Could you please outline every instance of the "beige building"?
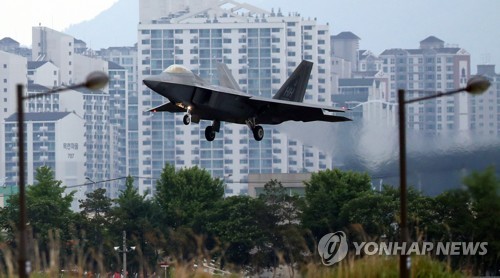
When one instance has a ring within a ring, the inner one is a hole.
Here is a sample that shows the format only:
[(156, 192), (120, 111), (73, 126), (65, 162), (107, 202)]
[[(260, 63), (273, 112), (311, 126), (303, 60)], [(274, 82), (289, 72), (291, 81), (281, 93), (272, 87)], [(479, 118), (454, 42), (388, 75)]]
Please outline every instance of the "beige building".
[(294, 195), (305, 196), (305, 183), (303, 182), (309, 181), (311, 177), (311, 173), (271, 173), (267, 174), (248, 174), (248, 195), (252, 197), (256, 197), (263, 193), (264, 188), (265, 184), (272, 180), (276, 180), (281, 183), (286, 190), (288, 195)]

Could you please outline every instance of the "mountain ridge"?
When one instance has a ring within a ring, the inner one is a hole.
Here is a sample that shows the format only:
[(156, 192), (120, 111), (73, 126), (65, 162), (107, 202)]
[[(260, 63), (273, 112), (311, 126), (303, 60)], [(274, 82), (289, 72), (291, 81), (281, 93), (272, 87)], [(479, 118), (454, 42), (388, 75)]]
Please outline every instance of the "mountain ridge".
[[(71, 25), (63, 31), (63, 32), (83, 41), (87, 43), (87, 47), (97, 50), (114, 46), (131, 46), (137, 43), (137, 27), (139, 20), (139, 0), (119, 0), (110, 7), (102, 12), (92, 19)], [(132, 15), (129, 11), (135, 11)]]

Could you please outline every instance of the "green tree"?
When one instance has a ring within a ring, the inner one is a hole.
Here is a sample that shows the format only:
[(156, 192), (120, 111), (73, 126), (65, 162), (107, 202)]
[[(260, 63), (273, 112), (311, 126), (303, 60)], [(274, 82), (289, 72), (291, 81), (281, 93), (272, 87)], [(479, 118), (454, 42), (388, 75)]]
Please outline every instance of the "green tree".
[(266, 268), (274, 266), (276, 262), (276, 257), (273, 251), (273, 240), (272, 227), (275, 219), (261, 199), (254, 199), (247, 196), (234, 196), (219, 201), (209, 218), (208, 227), (209, 232), (219, 241), (219, 252), (217, 252), (221, 257), (221, 267), (224, 268), (225, 263), (237, 266), (251, 265), (255, 267), (257, 272), (262, 268)]
[(110, 254), (113, 247), (109, 245), (109, 229), (111, 221), (111, 216), (112, 200), (106, 196), (106, 189), (100, 188), (86, 194), (85, 200), (79, 200), (81, 210), (79, 215), (78, 228), (81, 234), (84, 243), (84, 250), (91, 255), (89, 258), (91, 266), (98, 269), (99, 273), (103, 273), (105, 271), (101, 256), (106, 260), (111, 257)]
[(473, 228), (470, 232), (473, 236), (474, 242), (488, 242), (488, 252), (477, 264), (483, 274), (487, 271), (491, 273), (497, 273), (500, 260), (500, 241), (498, 237), (500, 233), (500, 179), (496, 177), (494, 167), (490, 167), (482, 172), (474, 172), (463, 180), (470, 194), (472, 200), (466, 205), (470, 207), (473, 217)]
[(147, 270), (149, 271), (154, 270), (158, 260), (158, 254), (156, 251), (160, 245), (159, 240), (160, 238), (158, 230), (155, 226), (154, 220), (157, 216), (152, 201), (146, 198), (146, 194), (141, 195), (138, 190), (134, 185), (134, 179), (129, 176), (126, 180), (125, 188), (120, 193), (119, 197), (114, 201), (116, 205), (112, 211), (113, 221), (110, 228), (113, 238), (114, 246), (120, 246), (121, 249), (123, 231), (125, 231), (127, 236), (127, 246), (136, 246), (135, 252), (128, 252), (129, 259), (128, 263), (132, 266), (128, 269), (138, 271), (142, 273)]
[(222, 180), (212, 178), (209, 172), (196, 166), (189, 168), (184, 168), (176, 171), (174, 166), (167, 164), (164, 169), (157, 183), (154, 201), (160, 208), (162, 213), (165, 217), (165, 224), (170, 228), (175, 228), (183, 226), (191, 227), (196, 234), (203, 233), (208, 212), (214, 208), (216, 203), (223, 198), (224, 189)]
[[(61, 242), (65, 243), (75, 236), (71, 233), (75, 218), (75, 214), (70, 210), (74, 193), (65, 194), (65, 187), (61, 185), (63, 183), (55, 179), (53, 171), (47, 165), (36, 169), (35, 179), (36, 183), (26, 188), (26, 200), (27, 220), (29, 224), (28, 229), (31, 230), (34, 237), (39, 242), (39, 250), (48, 254), (50, 237), (50, 233), (59, 234)], [(10, 240), (14, 239), (19, 216), (19, 195), (17, 194), (8, 200), (7, 206), (0, 210), (0, 220), (2, 229), (6, 230)]]
[[(300, 224), (301, 209), (303, 208), (303, 199), (296, 195), (289, 195), (285, 187), (283, 187), (282, 183), (276, 180), (271, 180), (264, 185), (264, 191), (258, 198), (264, 202), (267, 211), (273, 216), (274, 223), (269, 223), (271, 226), (273, 250), (281, 262), (292, 266), (296, 263), (300, 263), (304, 261), (303, 253), (309, 251), (305, 243), (304, 236), (305, 232)], [(291, 270), (293, 274), (293, 266)]]
[(399, 209), (399, 200), (392, 194), (393, 188), (388, 186), (384, 186), (382, 192), (372, 191), (365, 191), (355, 198), (349, 201), (343, 206), (339, 217), (345, 220), (351, 233), (351, 240), (366, 240), (366, 238), (375, 239), (385, 236), (390, 239), (394, 239), (396, 234), (392, 224), (397, 221), (396, 216)]
[(306, 204), (302, 214), (302, 222), (305, 228), (310, 230), (318, 241), (326, 233), (339, 230), (345, 227), (349, 223), (346, 219), (342, 219), (340, 216), (343, 206), (350, 201), (362, 195), (363, 193), (371, 190), (370, 177), (365, 173), (359, 173), (335, 169), (333, 170), (327, 170), (312, 174), (310, 181), (306, 182), (305, 198)]

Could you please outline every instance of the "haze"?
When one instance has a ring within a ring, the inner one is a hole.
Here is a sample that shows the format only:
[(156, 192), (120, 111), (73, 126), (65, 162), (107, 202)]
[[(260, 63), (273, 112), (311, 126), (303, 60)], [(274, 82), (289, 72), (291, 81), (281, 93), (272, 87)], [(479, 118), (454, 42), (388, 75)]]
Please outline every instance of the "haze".
[[(395, 48), (417, 48), (419, 41), (433, 34), (447, 43), (458, 45), (471, 53), (472, 69), (478, 64), (500, 64), (500, 29), (499, 31), (500, 19), (497, 14), (500, 9), (500, 2), (495, 0), (449, 0), (437, 1), (429, 0), (411, 1), (387, 0), (376, 2), (368, 0), (332, 0), (309, 0), (305, 6), (304, 1), (268, 0), (249, 0), (242, 1), (268, 10), (281, 8), (284, 13), (298, 12), (304, 17), (317, 18), (320, 23), (329, 23), (331, 27), (331, 34), (337, 34), (343, 31), (351, 31), (362, 39), (360, 45), (361, 49), (368, 49), (379, 55), (384, 49)], [(132, 45), (136, 40), (136, 28), (138, 20), (138, 0), (92, 0), (56, 1), (41, 0), (37, 1), (22, 0), (5, 2), (0, 12), (0, 38), (11, 37), (24, 45), (31, 46), (31, 26), (41, 24), (70, 34), (91, 44), (92, 48), (96, 49), (114, 46)], [(95, 26), (90, 22), (79, 23), (93, 19), (114, 4), (121, 10), (110, 13), (108, 18), (102, 18), (106, 13), (100, 16), (99, 25)]]

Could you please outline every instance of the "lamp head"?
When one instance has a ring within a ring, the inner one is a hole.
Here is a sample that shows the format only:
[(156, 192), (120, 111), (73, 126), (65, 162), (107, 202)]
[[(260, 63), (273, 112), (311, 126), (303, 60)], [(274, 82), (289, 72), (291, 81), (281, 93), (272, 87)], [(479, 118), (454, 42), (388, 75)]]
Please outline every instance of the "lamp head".
[(468, 80), (467, 85), (464, 90), (472, 94), (481, 94), (487, 90), (488, 90), (491, 84), (489, 80), (483, 76), (477, 75), (472, 77)]
[(88, 75), (85, 83), (85, 87), (91, 90), (97, 90), (102, 88), (107, 84), (109, 80), (108, 76), (104, 73), (100, 71), (95, 71), (93, 72), (92, 72)]

